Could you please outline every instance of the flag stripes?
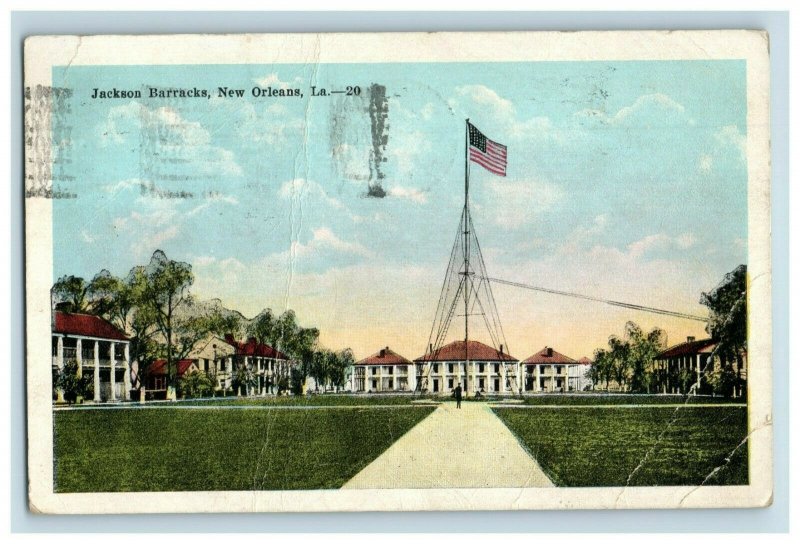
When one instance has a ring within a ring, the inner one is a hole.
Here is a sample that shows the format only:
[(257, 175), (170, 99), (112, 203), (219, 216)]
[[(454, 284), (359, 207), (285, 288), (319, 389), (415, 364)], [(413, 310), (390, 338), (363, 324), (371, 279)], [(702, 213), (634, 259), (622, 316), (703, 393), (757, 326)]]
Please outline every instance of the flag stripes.
[(507, 157), (507, 151), (506, 146), (493, 141), (487, 138), (475, 127), (470, 123), (468, 123), (469, 143), (469, 160), (482, 166), (491, 172), (502, 177), (506, 175)]

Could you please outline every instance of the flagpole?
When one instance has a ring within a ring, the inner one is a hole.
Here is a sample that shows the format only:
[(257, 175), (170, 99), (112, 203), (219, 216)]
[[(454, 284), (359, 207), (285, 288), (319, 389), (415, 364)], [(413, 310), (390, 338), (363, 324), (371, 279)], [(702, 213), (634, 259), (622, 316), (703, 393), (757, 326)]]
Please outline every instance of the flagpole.
[(464, 284), (465, 350), (465, 375), (467, 380), (465, 388), (465, 397), (468, 389), (469, 363), (469, 349), (468, 345), (469, 329), (468, 318), (469, 320), (469, 309), (468, 305), (469, 301), (469, 265), (470, 243), (469, 220), (469, 166), (469, 118), (466, 119), (465, 150), (465, 187), (464, 220)]

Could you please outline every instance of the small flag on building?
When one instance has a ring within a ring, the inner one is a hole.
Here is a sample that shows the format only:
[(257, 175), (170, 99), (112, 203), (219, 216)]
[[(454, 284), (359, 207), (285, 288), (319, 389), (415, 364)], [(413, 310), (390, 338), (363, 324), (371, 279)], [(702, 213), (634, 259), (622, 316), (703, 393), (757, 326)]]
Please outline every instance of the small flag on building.
[(469, 145), (469, 160), (482, 166), (491, 172), (500, 176), (506, 176), (507, 156), (507, 147), (489, 139), (468, 121)]

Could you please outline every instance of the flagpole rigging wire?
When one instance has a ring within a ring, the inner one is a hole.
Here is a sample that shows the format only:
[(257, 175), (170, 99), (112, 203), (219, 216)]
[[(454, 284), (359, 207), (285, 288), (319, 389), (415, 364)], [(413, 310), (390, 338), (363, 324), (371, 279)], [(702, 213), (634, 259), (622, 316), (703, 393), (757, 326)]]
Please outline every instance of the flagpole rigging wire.
[(677, 312), (635, 304), (604, 299), (572, 292), (563, 291), (530, 285), (522, 283), (490, 277), (483, 278), (491, 282), (508, 285), (531, 290), (581, 299), (605, 303), (614, 306), (641, 311), (704, 322), (709, 322), (708, 318)]

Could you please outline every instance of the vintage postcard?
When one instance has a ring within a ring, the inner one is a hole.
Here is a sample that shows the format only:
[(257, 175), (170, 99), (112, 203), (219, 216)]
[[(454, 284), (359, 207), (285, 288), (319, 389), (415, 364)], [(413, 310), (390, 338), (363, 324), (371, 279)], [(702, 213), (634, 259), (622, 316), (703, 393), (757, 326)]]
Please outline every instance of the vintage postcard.
[(40, 513), (101, 513), (762, 507), (772, 502), (769, 72), (768, 36), (761, 31), (461, 33), (30, 37), (25, 44), (27, 351), (29, 505)]

